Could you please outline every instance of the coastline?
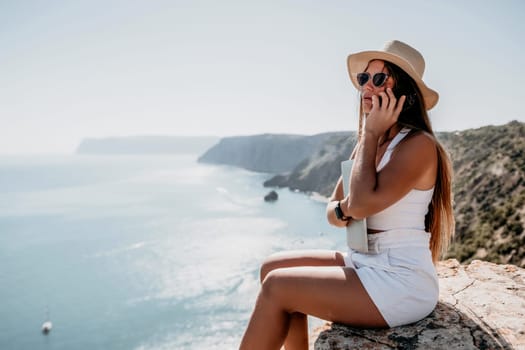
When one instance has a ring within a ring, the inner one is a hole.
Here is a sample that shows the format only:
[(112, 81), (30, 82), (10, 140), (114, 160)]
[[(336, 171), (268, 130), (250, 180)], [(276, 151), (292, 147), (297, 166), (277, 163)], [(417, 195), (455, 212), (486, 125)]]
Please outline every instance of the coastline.
[(326, 197), (317, 192), (307, 192), (308, 197), (313, 200), (319, 202), (327, 204), (329, 201), (329, 197)]

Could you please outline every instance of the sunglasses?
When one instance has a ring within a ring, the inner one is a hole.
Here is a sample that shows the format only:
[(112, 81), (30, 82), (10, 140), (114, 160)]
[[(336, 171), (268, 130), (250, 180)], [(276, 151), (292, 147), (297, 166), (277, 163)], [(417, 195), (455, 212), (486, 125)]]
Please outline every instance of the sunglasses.
[[(382, 73), (377, 73), (373, 75), (372, 80), (374, 86), (376, 87), (380, 87), (385, 83), (389, 76), (387, 73), (380, 72)], [(357, 81), (359, 85), (359, 86), (363, 86), (368, 82), (371, 77), (370, 73), (366, 72), (362, 72), (364, 73), (358, 73), (357, 76)]]

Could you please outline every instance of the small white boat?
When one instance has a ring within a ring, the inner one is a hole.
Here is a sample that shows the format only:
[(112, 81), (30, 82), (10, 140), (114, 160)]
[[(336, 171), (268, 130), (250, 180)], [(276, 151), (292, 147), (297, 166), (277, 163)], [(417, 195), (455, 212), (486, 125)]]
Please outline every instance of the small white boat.
[(46, 335), (51, 331), (52, 327), (52, 323), (50, 320), (49, 312), (49, 308), (47, 306), (46, 309), (46, 320), (42, 325), (41, 330), (44, 335)]
[(52, 327), (52, 323), (51, 321), (47, 321), (42, 324), (42, 333), (47, 334), (51, 331)]

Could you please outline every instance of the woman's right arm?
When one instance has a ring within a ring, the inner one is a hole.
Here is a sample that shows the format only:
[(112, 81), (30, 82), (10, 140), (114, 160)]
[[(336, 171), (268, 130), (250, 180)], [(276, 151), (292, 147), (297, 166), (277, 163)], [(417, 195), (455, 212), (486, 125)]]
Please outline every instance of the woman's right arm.
[[(328, 223), (337, 227), (344, 227), (348, 225), (352, 220), (346, 221), (340, 220), (336, 217), (335, 212), (335, 208), (337, 205), (338, 201), (343, 200), (345, 196), (344, 197), (343, 180), (341, 175), (337, 182), (333, 192), (329, 199), (326, 209), (326, 215)], [(350, 159), (354, 159), (358, 149), (358, 144), (356, 143), (352, 152)]]
[(326, 207), (326, 216), (329, 224), (333, 225), (337, 227), (343, 227), (347, 226), (350, 221), (346, 221), (338, 219), (335, 214), (335, 208), (340, 200), (344, 199), (343, 182), (342, 177), (339, 177), (337, 183)]

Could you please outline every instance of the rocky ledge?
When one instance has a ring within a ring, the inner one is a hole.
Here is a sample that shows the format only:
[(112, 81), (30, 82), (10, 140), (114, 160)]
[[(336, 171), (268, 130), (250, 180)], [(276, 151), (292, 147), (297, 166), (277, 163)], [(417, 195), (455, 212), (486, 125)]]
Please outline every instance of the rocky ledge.
[(326, 324), (311, 335), (311, 348), (316, 350), (357, 349), (519, 349), (525, 349), (525, 269), (510, 265), (502, 265), (476, 260), (467, 265), (460, 265), (457, 260), (451, 259), (439, 263), (438, 270), (440, 281), (440, 300), (436, 308), (428, 317), (414, 324), (388, 329), (375, 330), (354, 328), (338, 324)]

